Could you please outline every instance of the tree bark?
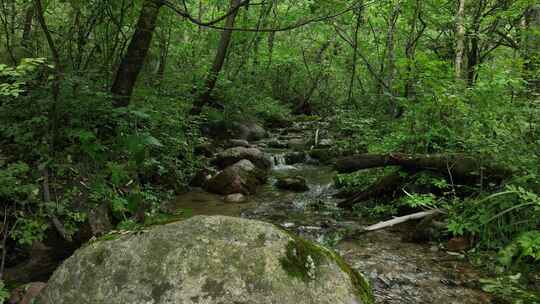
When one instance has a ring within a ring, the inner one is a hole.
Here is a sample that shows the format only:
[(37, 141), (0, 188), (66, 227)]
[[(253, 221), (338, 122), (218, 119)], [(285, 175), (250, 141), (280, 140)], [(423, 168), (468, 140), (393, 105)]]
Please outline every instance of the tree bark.
[(31, 36), (32, 26), (34, 15), (34, 6), (32, 5), (27, 8), (25, 15), (25, 20), (24, 24), (22, 37), (21, 44), (24, 47), (28, 50), (30, 46), (30, 42)]
[(159, 84), (162, 80), (163, 81), (166, 69), (169, 52), (171, 33), (172, 27), (167, 28), (169, 29), (164, 29), (162, 33), (161, 34), (159, 41), (160, 49), (160, 54), (157, 72), (156, 71), (157, 77), (157, 81)]
[(270, 32), (268, 36), (268, 62), (267, 69), (269, 69), (271, 67), (273, 58), (273, 52), (275, 36), (276, 33), (274, 32)]
[(354, 97), (353, 94), (357, 68), (358, 46), (358, 36), (360, 27), (362, 20), (362, 12), (360, 11), (356, 13), (357, 20), (356, 21), (356, 25), (354, 29), (354, 32), (352, 44), (353, 51), (352, 66), (351, 76), (349, 85), (348, 94), (348, 105), (352, 105)]
[[(405, 90), (404, 94), (405, 98), (412, 98), (416, 95), (416, 91), (414, 83), (415, 77), (413, 68), (415, 64), (415, 57), (417, 45), (419, 40), (423, 34), (427, 26), (427, 25), (422, 18), (422, 5), (420, 0), (416, 0), (415, 5), (415, 10), (414, 15), (410, 22), (410, 32), (409, 37), (407, 41), (405, 49), (405, 53), (407, 60), (407, 73), (405, 83)], [(418, 28), (418, 21), (420, 24), (420, 28)]]
[(478, 156), (473, 156), (461, 154), (454, 154), (414, 155), (397, 153), (395, 154), (364, 154), (337, 159), (335, 166), (340, 173), (349, 173), (364, 169), (391, 166), (400, 166), (406, 170), (420, 171), (421, 170), (435, 171), (447, 175), (453, 179), (468, 182), (475, 182), (481, 179), (500, 181), (512, 175), (511, 170), (495, 164), (490, 161)]
[[(293, 98), (293, 108), (291, 113), (295, 115), (312, 115), (313, 110), (311, 100), (314, 94), (319, 86), (320, 82), (324, 79), (325, 75), (325, 69), (323, 65), (322, 65), (325, 53), (331, 45), (333, 41), (329, 40), (324, 42), (315, 57), (314, 62), (319, 67), (318, 72), (315, 76), (310, 75), (311, 86), (306, 91), (302, 92), (300, 96)], [(311, 72), (304, 51), (303, 53), (303, 60), (307, 71), (311, 74)]]
[(51, 138), (51, 144), (50, 151), (53, 155), (57, 141), (57, 135), (59, 120), (57, 105), (59, 101), (61, 86), (64, 76), (64, 71), (61, 59), (60, 58), (60, 54), (51, 35), (44, 17), (44, 11), (42, 5), (41, 0), (34, 0), (34, 4), (35, 14), (45, 36), (51, 53), (53, 58), (55, 73), (54, 79), (52, 85), (53, 102), (51, 103), (49, 122), (49, 130)]
[[(223, 30), (220, 39), (217, 51), (211, 68), (208, 76), (205, 82), (205, 87), (203, 92), (195, 102), (191, 110), (191, 115), (197, 115), (201, 113), (203, 107), (211, 101), (211, 94), (217, 82), (217, 80), (223, 66), (227, 53), (228, 48), (233, 34), (233, 30)], [(238, 13), (239, 9), (235, 9), (227, 18), (225, 22), (225, 27), (230, 28), (234, 27), (235, 20)], [(237, 7), (241, 4), (242, 0), (230, 0), (230, 9)]]
[(480, 63), (481, 47), (480, 43), (481, 28), (481, 24), (484, 10), (486, 6), (486, 0), (479, 0), (477, 9), (473, 17), (471, 28), (471, 32), (466, 36), (469, 37), (470, 43), (467, 59), (467, 85), (471, 87), (475, 83), (477, 76), (477, 68)]
[(526, 34), (524, 38), (525, 49), (524, 51), (526, 63), (524, 68), (525, 72), (525, 78), (528, 82), (529, 90), (534, 93), (540, 94), (540, 4), (536, 4), (528, 8), (525, 16), (526, 28)]
[(124, 107), (129, 105), (132, 93), (138, 77), (140, 73), (147, 54), (150, 48), (160, 9), (163, 4), (162, 0), (144, 0), (134, 34), (117, 71), (115, 79), (111, 88), (111, 92), (113, 95), (113, 103), (115, 107)]
[(459, 0), (458, 10), (456, 16), (456, 44), (454, 66), (454, 72), (456, 80), (463, 80), (463, 66), (465, 50), (465, 22), (464, 18), (465, 12), (465, 4), (466, 0)]
[(387, 49), (387, 69), (386, 73), (385, 86), (389, 91), (389, 110), (390, 114), (394, 117), (398, 117), (400, 114), (400, 110), (395, 96), (393, 87), (396, 74), (396, 65), (395, 42), (395, 38), (396, 26), (399, 16), (401, 12), (401, 2), (398, 2), (394, 7), (391, 13), (388, 26), (386, 47)]

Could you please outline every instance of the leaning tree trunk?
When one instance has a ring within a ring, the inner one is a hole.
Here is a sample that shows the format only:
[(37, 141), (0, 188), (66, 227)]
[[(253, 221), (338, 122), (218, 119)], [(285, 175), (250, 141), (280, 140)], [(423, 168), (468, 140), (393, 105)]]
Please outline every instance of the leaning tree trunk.
[(155, 29), (160, 9), (163, 4), (162, 0), (144, 0), (134, 34), (117, 71), (115, 79), (111, 88), (111, 92), (113, 95), (113, 102), (115, 107), (124, 107), (129, 105), (132, 93), (136, 82), (141, 70), (147, 54), (151, 46), (152, 37)]
[(455, 51), (454, 68), (454, 72), (456, 80), (463, 80), (463, 65), (465, 50), (465, 26), (464, 22), (465, 8), (465, 0), (459, 0), (459, 4), (456, 16), (456, 44)]
[(526, 61), (525, 67), (525, 78), (528, 82), (530, 91), (534, 93), (540, 93), (540, 4), (529, 7), (526, 13), (526, 29), (527, 31), (524, 42), (525, 46), (524, 52)]
[(364, 169), (391, 166), (400, 166), (407, 170), (412, 170), (417, 171), (422, 170), (435, 171), (446, 175), (450, 175), (454, 180), (476, 181), (480, 178), (486, 179), (501, 180), (510, 176), (513, 173), (507, 168), (494, 164), (490, 161), (478, 156), (473, 156), (461, 154), (446, 154), (420, 155), (396, 153), (394, 154), (364, 154), (341, 158), (337, 160), (335, 166), (338, 171), (342, 173), (349, 173)]
[(211, 94), (217, 82), (217, 80), (223, 66), (227, 53), (228, 48), (232, 37), (233, 31), (231, 28), (234, 26), (235, 20), (238, 13), (238, 6), (241, 4), (242, 0), (230, 0), (230, 9), (236, 8), (227, 18), (225, 22), (225, 30), (223, 30), (220, 39), (218, 49), (208, 76), (205, 83), (205, 87), (203, 92), (195, 102), (191, 110), (191, 115), (197, 115), (201, 113), (203, 107), (211, 101)]

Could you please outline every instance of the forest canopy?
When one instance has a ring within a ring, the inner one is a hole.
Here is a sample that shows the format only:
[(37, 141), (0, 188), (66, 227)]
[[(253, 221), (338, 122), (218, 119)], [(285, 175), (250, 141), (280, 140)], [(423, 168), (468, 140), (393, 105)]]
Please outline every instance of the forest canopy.
[[(114, 229), (135, 229), (165, 217), (164, 203), (193, 188), (193, 179), (214, 165), (209, 147), (223, 147), (221, 133), (243, 123), (253, 133), (257, 126), (268, 130), (290, 127), (293, 122), (319, 122), (333, 138), (329, 150), (317, 150), (320, 126), (306, 132), (312, 146), (301, 151), (340, 171), (335, 180), (343, 200), (338, 207), (360, 216), (391, 217), (429, 209), (444, 213), (447, 238), (466, 237), (480, 253), (492, 252), (500, 276), (527, 272), (518, 282), (499, 279), (491, 291), (509, 299), (510, 286), (525, 299), (531, 295), (522, 289), (539, 276), (540, 243), (540, 4), (534, 0), (179, 0), (0, 0), (0, 283), (0, 303), (7, 288), (33, 280), (28, 269), (22, 276), (19, 266), (32, 259), (39, 245), (62, 248), (53, 254), (55, 260), (62, 259), (85, 242)], [(108, 223), (98, 229), (94, 224), (105, 217)]]

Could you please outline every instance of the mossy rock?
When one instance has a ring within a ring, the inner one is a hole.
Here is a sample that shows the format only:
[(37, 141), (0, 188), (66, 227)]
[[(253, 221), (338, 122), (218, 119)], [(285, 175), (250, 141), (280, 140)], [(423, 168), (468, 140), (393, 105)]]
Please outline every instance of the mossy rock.
[(121, 236), (112, 240), (95, 242), (80, 249), (57, 269), (37, 301), (38, 304), (105, 304), (138, 303), (171, 304), (220, 303), (224, 304), (243, 303), (268, 304), (272, 303), (323, 304), (369, 304), (374, 302), (367, 281), (344, 262), (335, 252), (295, 236), (271, 224), (258, 221), (222, 216), (197, 216), (187, 220), (156, 227), (144, 232)]

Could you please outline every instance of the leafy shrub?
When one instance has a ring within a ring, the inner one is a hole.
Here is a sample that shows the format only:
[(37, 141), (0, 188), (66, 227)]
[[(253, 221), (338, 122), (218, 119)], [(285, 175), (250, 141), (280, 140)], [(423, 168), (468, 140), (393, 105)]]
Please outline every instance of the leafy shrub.
[(506, 266), (511, 266), (517, 264), (529, 263), (530, 264), (536, 263), (540, 266), (540, 231), (537, 230), (525, 232), (519, 235), (509, 244), (499, 252), (499, 261)]
[(499, 248), (505, 245), (522, 232), (534, 230), (540, 223), (540, 199), (536, 194), (521, 187), (508, 185), (506, 191), (499, 192), (480, 199), (467, 200), (461, 203), (453, 205), (450, 211), (450, 218), (448, 227), (451, 232), (456, 235), (461, 235), (467, 233), (472, 234), (477, 236), (482, 245), (488, 248)]
[(3, 281), (1, 279), (0, 281), (0, 303), (6, 303), (9, 298), (10, 294), (5, 285)]
[(526, 288), (527, 282), (523, 279), (522, 275), (518, 273), (519, 274), (500, 276), (494, 279), (484, 279), (480, 280), (483, 290), (495, 294), (500, 299), (513, 304), (521, 304), (538, 303), (540, 300), (540, 294), (534, 292)]

